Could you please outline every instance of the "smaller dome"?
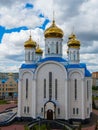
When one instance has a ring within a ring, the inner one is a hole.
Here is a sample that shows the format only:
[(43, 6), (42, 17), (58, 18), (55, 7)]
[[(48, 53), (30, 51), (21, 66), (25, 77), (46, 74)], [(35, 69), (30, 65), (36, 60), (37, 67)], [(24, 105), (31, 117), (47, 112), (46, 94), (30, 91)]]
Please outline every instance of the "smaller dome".
[(69, 47), (78, 48), (80, 47), (80, 42), (81, 41), (77, 40), (76, 35), (72, 33), (68, 38), (69, 40), (68, 41), (68, 45)]
[(62, 30), (58, 27), (56, 26), (55, 21), (56, 20), (53, 20), (52, 25), (48, 28), (45, 30), (44, 34), (45, 38), (62, 38), (64, 34)]
[(70, 34), (68, 38), (69, 40), (75, 38), (76, 38), (75, 34), (73, 33), (71, 35)]
[(43, 51), (39, 46), (39, 44), (36, 49), (36, 53), (38, 54), (42, 54), (43, 52)]
[(28, 40), (24, 43), (24, 47), (29, 48), (35, 48), (36, 46), (36, 42), (32, 40), (31, 35), (30, 36), (29, 40)]

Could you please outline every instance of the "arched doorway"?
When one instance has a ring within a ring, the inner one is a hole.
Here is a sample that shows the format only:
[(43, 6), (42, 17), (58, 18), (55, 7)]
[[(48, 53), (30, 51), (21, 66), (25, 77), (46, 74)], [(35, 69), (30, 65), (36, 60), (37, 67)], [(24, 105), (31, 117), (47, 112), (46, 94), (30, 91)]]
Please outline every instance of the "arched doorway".
[(47, 109), (47, 119), (49, 120), (53, 120), (53, 112), (50, 108), (48, 111)]
[(50, 120), (56, 119), (56, 103), (50, 100), (48, 101), (44, 104), (44, 118)]

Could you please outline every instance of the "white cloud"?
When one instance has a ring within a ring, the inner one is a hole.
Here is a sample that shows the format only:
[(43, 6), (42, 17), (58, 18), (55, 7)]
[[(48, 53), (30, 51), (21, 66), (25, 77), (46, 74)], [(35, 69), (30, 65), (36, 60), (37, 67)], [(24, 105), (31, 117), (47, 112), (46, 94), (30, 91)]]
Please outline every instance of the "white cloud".
[(40, 19), (37, 15), (37, 11), (33, 9), (29, 9), (31, 10), (24, 8), (25, 7), (25, 3), (21, 3), (21, 4), (17, 2), (17, 4), (15, 3), (13, 4), (16, 4), (10, 7), (11, 8), (4, 6), (3, 5), (0, 9), (0, 19), (1, 17), (0, 22), (1, 25), (6, 27), (7, 29), (14, 28), (22, 26), (26, 26), (30, 28), (35, 28), (37, 26), (41, 25), (44, 20), (44, 19), (41, 18), (41, 21)]
[[(11, 71), (11, 69), (14, 71), (18, 71), (18, 70), (20, 66), (24, 61), (24, 53), (25, 49), (24, 46), (24, 42), (28, 40), (30, 35), (30, 30), (26, 31), (15, 32), (8, 34), (9, 33), (4, 34), (2, 41), (2, 44), (0, 44), (0, 66), (1, 70), (0, 71), (5, 71), (3, 70), (10, 71)], [(35, 30), (31, 30), (32, 39), (36, 41), (39, 45), (40, 43), (41, 48), (44, 48), (44, 44), (43, 31), (37, 28)]]

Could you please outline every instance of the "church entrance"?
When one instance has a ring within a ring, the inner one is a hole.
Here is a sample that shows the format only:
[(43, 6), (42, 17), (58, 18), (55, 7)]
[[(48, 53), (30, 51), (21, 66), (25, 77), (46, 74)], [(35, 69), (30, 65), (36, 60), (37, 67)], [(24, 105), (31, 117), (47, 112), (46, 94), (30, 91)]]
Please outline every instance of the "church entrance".
[(49, 120), (53, 120), (53, 112), (50, 108), (47, 112), (47, 119)]
[(48, 120), (52, 120), (56, 119), (56, 103), (50, 100), (48, 101), (44, 104), (44, 118)]

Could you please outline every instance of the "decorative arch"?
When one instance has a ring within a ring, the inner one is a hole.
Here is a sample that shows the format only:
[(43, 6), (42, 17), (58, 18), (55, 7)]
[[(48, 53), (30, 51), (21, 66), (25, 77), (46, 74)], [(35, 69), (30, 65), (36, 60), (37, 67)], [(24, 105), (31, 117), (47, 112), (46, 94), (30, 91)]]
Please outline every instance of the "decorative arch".
[(68, 77), (69, 77), (70, 80), (73, 74), (75, 74), (75, 73), (80, 75), (81, 79), (85, 78), (84, 77), (84, 75), (82, 71), (80, 70), (70, 70), (69, 73)]
[(52, 120), (56, 118), (56, 103), (51, 100), (48, 100), (44, 105), (44, 118), (50, 120)]
[(20, 78), (24, 77), (22, 76), (25, 75), (27, 73), (29, 73), (32, 77), (33, 79), (33, 75), (32, 71), (26, 70), (24, 72), (23, 70), (20, 74)]
[(50, 64), (54, 64), (59, 66), (63, 71), (64, 73), (65, 71), (64, 75), (65, 74), (64, 76), (66, 80), (67, 78), (67, 72), (65, 67), (61, 64), (54, 61), (48, 61), (44, 63), (43, 63), (40, 65), (38, 67), (35, 72), (35, 79), (37, 76), (37, 74), (40, 69), (45, 65)]
[(77, 101), (81, 99), (79, 98), (82, 97), (82, 93), (80, 92), (82, 92), (82, 88), (83, 84), (84, 75), (82, 70), (77, 70), (79, 69), (75, 70), (77, 69), (71, 71), (70, 69), (69, 76), (69, 88), (71, 91), (70, 90), (70, 95), (72, 95), (71, 98), (71, 100)]

